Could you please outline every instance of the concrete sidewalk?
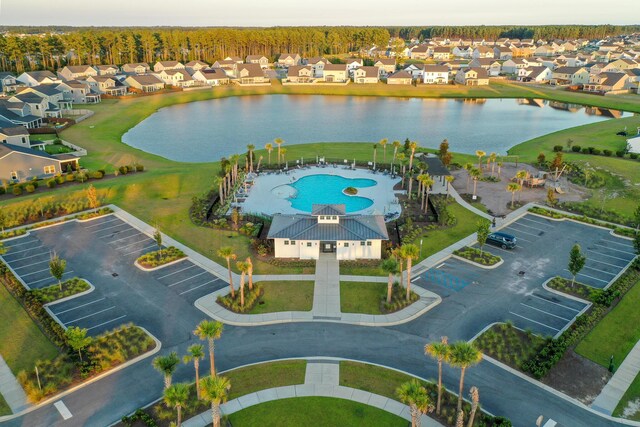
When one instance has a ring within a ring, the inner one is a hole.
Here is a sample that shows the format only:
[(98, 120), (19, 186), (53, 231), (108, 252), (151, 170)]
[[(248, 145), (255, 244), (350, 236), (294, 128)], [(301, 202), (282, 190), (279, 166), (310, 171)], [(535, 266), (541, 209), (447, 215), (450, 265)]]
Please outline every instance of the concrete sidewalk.
[(27, 397), (23, 389), (16, 379), (15, 377), (0, 354), (0, 390), (2, 395), (14, 414), (19, 412), (31, 406), (28, 402)]
[(611, 415), (627, 390), (640, 372), (640, 340), (632, 349), (610, 379), (597, 397), (591, 405), (592, 408), (608, 415)]
[(316, 262), (316, 266), (314, 290), (313, 305), (312, 311), (314, 319), (338, 320), (341, 318), (340, 299), (340, 286), (339, 263), (334, 254), (321, 254), (319, 259)]
[[(259, 404), (280, 399), (303, 397), (326, 397), (344, 399), (372, 406), (398, 416), (406, 420), (411, 421), (409, 407), (397, 401), (379, 395), (356, 389), (345, 387), (339, 385), (339, 362), (333, 361), (329, 362), (309, 361), (307, 365), (304, 384), (266, 389), (243, 396), (221, 405), (221, 415), (228, 415)], [(212, 423), (212, 411), (206, 411), (182, 423), (183, 427), (204, 427)], [(440, 423), (423, 414), (421, 421), (421, 425), (429, 427), (441, 427)]]

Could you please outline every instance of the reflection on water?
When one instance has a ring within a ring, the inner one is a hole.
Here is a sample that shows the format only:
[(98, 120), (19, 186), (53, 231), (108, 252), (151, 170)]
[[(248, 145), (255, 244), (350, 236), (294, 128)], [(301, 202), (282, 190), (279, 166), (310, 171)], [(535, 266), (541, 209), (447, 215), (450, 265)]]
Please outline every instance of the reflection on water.
[(383, 138), (402, 141), (407, 138), (418, 141), (421, 146), (436, 148), (443, 139), (449, 139), (451, 151), (473, 153), (477, 150), (500, 153), (521, 142), (552, 132), (575, 126), (628, 115), (620, 111), (535, 99), (444, 99), (293, 95), (270, 95), (224, 98), (173, 106), (161, 109), (123, 135), (123, 142), (146, 151), (175, 160), (189, 162), (215, 161), (224, 156), (245, 151), (247, 144), (253, 144), (259, 149), (275, 138), (285, 139), (285, 146), (318, 142), (357, 142), (378, 141)]

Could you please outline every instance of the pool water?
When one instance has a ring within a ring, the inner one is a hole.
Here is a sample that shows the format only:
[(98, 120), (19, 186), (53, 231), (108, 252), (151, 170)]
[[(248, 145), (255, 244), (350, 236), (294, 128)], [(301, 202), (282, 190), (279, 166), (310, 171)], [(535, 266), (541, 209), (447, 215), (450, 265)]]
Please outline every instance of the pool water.
[(316, 175), (311, 175), (300, 178), (289, 185), (295, 189), (295, 195), (288, 198), (293, 208), (311, 213), (313, 204), (345, 204), (347, 213), (359, 211), (370, 207), (374, 202), (370, 199), (365, 197), (344, 195), (343, 190), (348, 187), (363, 188), (375, 186), (377, 184), (375, 180), (362, 178), (357, 178), (351, 179), (333, 175), (318, 174)]

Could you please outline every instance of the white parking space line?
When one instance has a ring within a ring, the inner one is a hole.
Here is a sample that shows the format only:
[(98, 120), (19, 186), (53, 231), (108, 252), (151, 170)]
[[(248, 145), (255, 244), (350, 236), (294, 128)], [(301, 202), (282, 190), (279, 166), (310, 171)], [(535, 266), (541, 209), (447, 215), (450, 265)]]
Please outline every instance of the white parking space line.
[(157, 280), (159, 280), (170, 276), (177, 273), (187, 270), (196, 266), (195, 264), (191, 264), (191, 265), (185, 268), (181, 269), (159, 277), (157, 277)]
[(135, 242), (131, 243), (127, 243), (127, 244), (122, 246), (118, 246), (117, 249), (124, 249), (131, 246), (141, 243), (148, 239), (151, 240), (146, 236), (141, 240), (139, 240)]
[[(128, 224), (124, 223), (120, 223), (120, 224), (113, 225), (109, 227), (103, 228), (96, 231), (92, 231), (92, 234), (96, 234), (99, 233), (115, 228), (123, 226), (127, 226), (128, 228)], [(103, 237), (113, 232), (108, 232), (103, 236), (97, 236), (99, 237)]]
[(54, 312), (54, 314), (58, 315), (75, 310), (82, 307), (107, 299), (104, 297), (90, 302), (79, 305), (72, 308), (68, 309), (58, 312)]
[(143, 252), (147, 250), (151, 249), (156, 246), (158, 246), (154, 243), (152, 243), (150, 244), (145, 246), (139, 249), (134, 250), (123, 254), (125, 256), (140, 252)]
[(549, 230), (543, 229), (542, 229), (535, 227), (523, 224), (519, 222), (515, 222), (517, 223), (513, 223), (512, 225), (521, 226), (521, 227), (530, 228), (541, 232), (545, 232)]
[[(41, 253), (33, 255), (26, 257), (20, 257), (19, 259), (13, 260), (7, 260), (10, 263), (14, 261), (30, 259), (31, 258), (44, 255), (48, 255), (51, 253), (49, 252), (45, 252)], [(6, 261), (6, 256), (5, 255), (5, 259)], [(7, 255), (9, 255), (8, 253)]]
[(30, 264), (24, 266), (16, 267), (13, 268), (15, 272), (16, 271), (25, 268), (40, 264), (50, 262), (49, 258), (45, 260), (41, 261)]
[(7, 244), (6, 246), (8, 249), (19, 246), (27, 244), (29, 244), (34, 243), (39, 241), (36, 239), (31, 239), (33, 240), (29, 240), (22, 243), (14, 244), (10, 244), (12, 245)]
[(529, 305), (524, 303), (521, 303), (521, 305), (540, 312), (566, 321), (570, 321), (572, 319), (568, 319), (554, 314), (546, 311)]
[(40, 248), (44, 246), (44, 245), (41, 244), (40, 246), (37, 246), (23, 250), (17, 251), (10, 251), (10, 249), (7, 253), (7, 255), (13, 255), (19, 253), (26, 252), (31, 250)]
[(73, 416), (65, 404), (64, 404), (62, 400), (55, 402), (54, 406), (58, 411), (64, 420), (68, 420), (69, 419)]
[(91, 330), (105, 325), (116, 321), (126, 317), (126, 315), (123, 315), (118, 317), (102, 323), (91, 327), (89, 328), (87, 328), (87, 330)]
[(81, 320), (97, 315), (110, 310), (116, 308), (116, 306), (112, 306), (105, 309), (97, 311), (82, 317), (72, 320), (64, 322), (65, 324), (69, 324), (74, 323)]
[(557, 332), (560, 330), (553, 327), (526, 317), (513, 312), (509, 311), (509, 313), (524, 319), (531, 322), (535, 323), (548, 328)]
[(610, 250), (627, 254), (634, 255), (635, 257), (635, 253), (618, 249), (611, 248), (603, 245), (597, 244), (599, 243), (594, 243), (595, 246), (599, 246), (607, 249)]
[[(49, 280), (49, 281), (53, 281), (56, 280), (52, 277), (45, 277), (47, 278), (37, 280), (32, 282), (30, 280), (28, 283), (29, 286), (34, 285), (34, 284)], [(63, 276), (68, 275), (74, 273), (73, 269), (64, 273)]]
[[(119, 218), (115, 217), (111, 217), (108, 221), (104, 221), (96, 224), (93, 224), (85, 226), (85, 228), (90, 228), (102, 226), (109, 223), (116, 221), (119, 221)], [(123, 221), (122, 223), (124, 223)]]
[(483, 251), (490, 252), (490, 249), (496, 249), (504, 252), (511, 253), (512, 253), (512, 250), (502, 249), (503, 248), (496, 246), (492, 245), (490, 246), (486, 246)]
[(547, 303), (553, 304), (570, 310), (577, 312), (581, 311), (580, 310), (561, 304), (547, 300), (547, 299), (541, 297), (534, 294), (529, 294), (528, 296), (534, 297), (539, 299)]
[(511, 225), (505, 229), (511, 229), (516, 231), (516, 233), (521, 233), (536, 237), (539, 237), (538, 234), (534, 234), (529, 232), (522, 231), (518, 229), (513, 227), (513, 225)]
[(126, 230), (121, 233), (126, 233), (130, 231), (135, 231), (135, 233), (129, 236), (106, 242), (109, 244), (113, 244), (133, 237), (137, 237), (137, 235), (142, 234), (138, 230), (132, 229), (130, 230)]
[(215, 282), (217, 280), (211, 280), (200, 285), (185, 291), (184, 291), (178, 294), (181, 295), (188, 293), (192, 291), (200, 288), (204, 286)]
[(615, 241), (604, 239), (602, 239), (600, 240), (606, 242), (623, 246), (629, 249), (633, 249), (633, 246), (628, 244), (629, 243), (623, 243)]
[(595, 271), (606, 274), (612, 276), (616, 276), (616, 273), (613, 273), (598, 269), (585, 265), (584, 268), (587, 269)]
[(623, 266), (612, 264), (603, 261), (592, 259), (588, 259), (587, 262), (593, 262), (610, 266), (615, 267), (622, 270)]
[(526, 242), (531, 243), (534, 241), (523, 238), (520, 236), (518, 236), (517, 239), (517, 241), (522, 241)]
[(22, 277), (26, 277), (31, 275), (40, 273), (49, 271), (48, 267), (47, 269), (40, 270), (28, 273), (22, 274), (18, 274)]
[(168, 285), (168, 287), (172, 287), (192, 279), (208, 273), (207, 271), (204, 271), (200, 273), (185, 279), (181, 280), (170, 285)]
[[(609, 281), (593, 277), (582, 273), (578, 273), (577, 276), (582, 276), (595, 280), (605, 283), (609, 283)], [(568, 269), (564, 269), (564, 271), (566, 271), (570, 273)]]
[(526, 216), (521, 218), (520, 219), (518, 222), (522, 220), (529, 221), (538, 224), (554, 228), (554, 227), (551, 223), (534, 220)]
[(620, 260), (627, 262), (627, 263), (631, 261), (630, 259), (623, 258), (617, 257), (612, 255), (604, 254), (603, 253), (588, 249), (587, 252), (595, 253), (596, 254), (600, 256), (603, 256)]

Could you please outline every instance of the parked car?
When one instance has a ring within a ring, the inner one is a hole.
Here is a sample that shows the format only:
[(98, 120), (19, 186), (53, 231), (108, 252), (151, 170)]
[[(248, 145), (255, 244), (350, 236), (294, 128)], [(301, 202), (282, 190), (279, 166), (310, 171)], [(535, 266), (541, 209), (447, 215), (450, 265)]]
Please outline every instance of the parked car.
[(487, 243), (495, 245), (500, 247), (503, 249), (512, 249), (516, 246), (517, 240), (515, 236), (505, 233), (499, 232), (495, 232), (488, 235)]

